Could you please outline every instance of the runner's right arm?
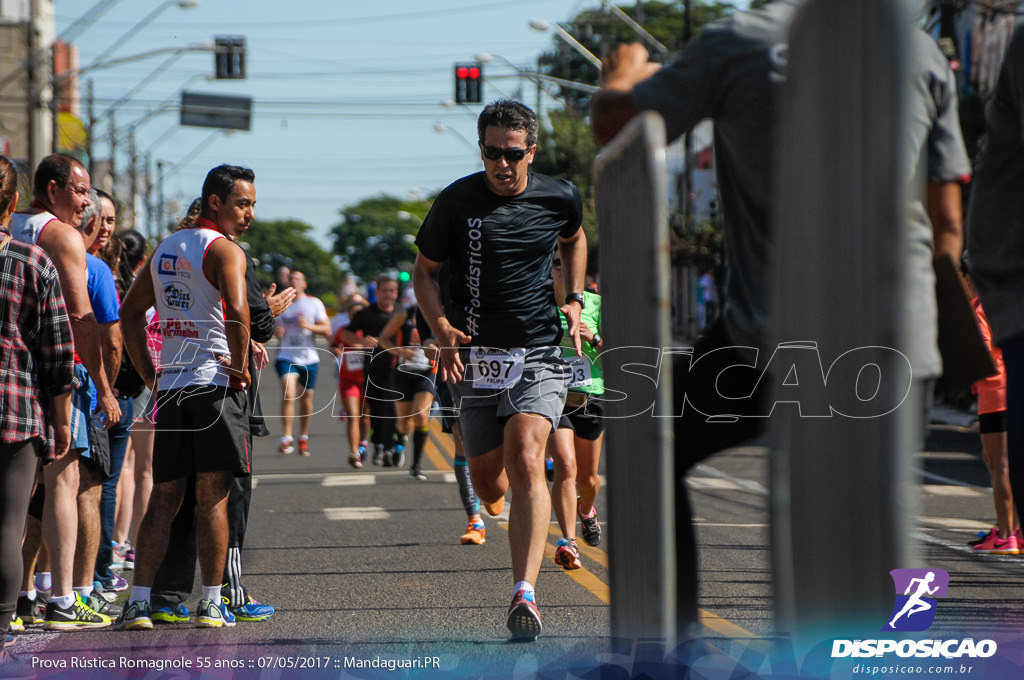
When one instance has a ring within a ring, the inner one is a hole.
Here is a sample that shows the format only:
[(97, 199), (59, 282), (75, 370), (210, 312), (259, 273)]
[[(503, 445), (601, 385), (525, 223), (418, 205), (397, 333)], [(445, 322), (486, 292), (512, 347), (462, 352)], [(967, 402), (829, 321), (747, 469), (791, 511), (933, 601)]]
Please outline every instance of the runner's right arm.
[(431, 328), (441, 350), (441, 378), (453, 383), (462, 379), (465, 371), (458, 351), (461, 346), (470, 342), (472, 338), (451, 325), (444, 314), (438, 277), (442, 263), (432, 261), (421, 253), (417, 255), (413, 276), (414, 289), (420, 309)]

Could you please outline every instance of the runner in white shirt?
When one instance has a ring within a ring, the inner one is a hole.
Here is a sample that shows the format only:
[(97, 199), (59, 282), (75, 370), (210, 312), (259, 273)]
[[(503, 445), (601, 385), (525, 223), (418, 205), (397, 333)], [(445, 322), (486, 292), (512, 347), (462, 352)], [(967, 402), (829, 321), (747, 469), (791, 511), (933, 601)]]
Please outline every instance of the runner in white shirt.
[(275, 333), (280, 340), (280, 348), (276, 356), (275, 367), (281, 379), (282, 393), (281, 415), (283, 432), (279, 449), (282, 454), (291, 454), (295, 449), (292, 436), (295, 399), (299, 399), (299, 453), (304, 456), (309, 456), (308, 434), (313, 410), (313, 395), (318, 373), (320, 358), (314, 339), (317, 334), (331, 338), (331, 324), (324, 305), (320, 299), (305, 294), (307, 283), (303, 272), (294, 269), (290, 275), (290, 283), (296, 292), (296, 299), (289, 308), (278, 317)]

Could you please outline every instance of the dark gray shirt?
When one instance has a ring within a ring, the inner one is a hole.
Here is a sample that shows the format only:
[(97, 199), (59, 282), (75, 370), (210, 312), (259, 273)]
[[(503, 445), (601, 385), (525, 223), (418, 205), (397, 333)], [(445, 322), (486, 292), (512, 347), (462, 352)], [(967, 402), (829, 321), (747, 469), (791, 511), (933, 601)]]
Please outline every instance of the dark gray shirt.
[(706, 117), (714, 121), (714, 146), (716, 170), (726, 234), (725, 245), (728, 266), (723, 291), (723, 320), (734, 342), (761, 346), (766, 335), (768, 290), (767, 285), (774, 188), (775, 122), (783, 81), (789, 26), (801, 1), (795, 0), (770, 4), (764, 11), (738, 12), (705, 28), (677, 59), (634, 88), (633, 97), (637, 110), (656, 110), (665, 120), (669, 139), (676, 139)]
[(1024, 27), (1018, 27), (1010, 42), (995, 89), (986, 109), (987, 132), (976, 168), (967, 223), (967, 242), (971, 260), (971, 276), (991, 326), (995, 342), (999, 343), (1024, 332), (1024, 231)]
[[(763, 347), (766, 336), (770, 245), (772, 241), (775, 164), (775, 126), (785, 75), (789, 28), (803, 0), (780, 0), (761, 11), (737, 13), (706, 28), (683, 55), (634, 88), (633, 97), (637, 110), (655, 110), (665, 118), (669, 139), (680, 137), (705, 117), (713, 120), (716, 171), (726, 235), (725, 244), (728, 267), (724, 288), (723, 320), (734, 342)], [(953, 181), (970, 172), (960, 132), (953, 75), (933, 40), (918, 30), (912, 50), (912, 76), (908, 138), (913, 177), (908, 178), (908, 283), (910, 303), (903, 308), (909, 334), (910, 359), (917, 377), (932, 377), (941, 371), (937, 345), (931, 225), (924, 207), (925, 181)]]

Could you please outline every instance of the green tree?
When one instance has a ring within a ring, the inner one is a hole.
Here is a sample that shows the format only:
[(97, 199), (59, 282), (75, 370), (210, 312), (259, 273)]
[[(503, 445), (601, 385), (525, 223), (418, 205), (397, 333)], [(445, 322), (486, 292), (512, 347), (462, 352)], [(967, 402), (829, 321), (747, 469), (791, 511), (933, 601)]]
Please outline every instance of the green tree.
[(268, 286), (273, 280), (275, 270), (282, 265), (303, 271), (306, 276), (309, 294), (323, 298), (327, 304), (335, 298), (338, 289), (344, 279), (344, 272), (329, 252), (322, 248), (311, 236), (313, 227), (299, 220), (290, 219), (270, 221), (255, 220), (239, 240), (248, 252), (259, 264), (258, 272), (262, 283)]
[(410, 271), (416, 256), (416, 249), (413, 243), (416, 234), (431, 205), (431, 201), (409, 201), (393, 196), (383, 194), (375, 197), (364, 199), (354, 205), (344, 207), (341, 211), (342, 221), (331, 230), (334, 241), (334, 252), (356, 276), (365, 281), (371, 280), (380, 274), (391, 271)]
[[(583, 10), (563, 25), (583, 46), (602, 59), (619, 43), (642, 41), (622, 20), (602, 8)], [(684, 2), (637, 1), (633, 6), (622, 6), (622, 10), (667, 48), (670, 55), (680, 52), (684, 45)], [(553, 38), (552, 49), (540, 56), (540, 70), (548, 75), (596, 86), (599, 82), (599, 70), (562, 39)], [(691, 34), (696, 36), (705, 25), (736, 10), (731, 2), (704, 2), (693, 0), (691, 8)], [(589, 95), (576, 90), (560, 89), (566, 104), (566, 108), (585, 113), (589, 106)], [(656, 60), (665, 60), (665, 56), (651, 53)]]
[(574, 113), (566, 110), (550, 110), (547, 115), (547, 121), (541, 125), (538, 136), (538, 148), (533, 167), (539, 172), (571, 181), (576, 185), (580, 192), (583, 203), (583, 224), (591, 247), (597, 244), (596, 218), (593, 202), (594, 196), (592, 166), (597, 147), (586, 121)]

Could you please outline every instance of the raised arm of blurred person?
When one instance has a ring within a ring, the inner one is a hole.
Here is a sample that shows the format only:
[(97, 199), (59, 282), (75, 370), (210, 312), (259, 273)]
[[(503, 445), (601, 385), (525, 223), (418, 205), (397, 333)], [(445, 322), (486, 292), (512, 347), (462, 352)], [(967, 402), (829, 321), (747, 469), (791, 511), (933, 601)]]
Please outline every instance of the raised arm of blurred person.
[(650, 62), (648, 51), (637, 42), (618, 46), (604, 61), (602, 68), (601, 89), (592, 97), (591, 126), (595, 137), (599, 144), (606, 145), (638, 113), (631, 94), (634, 86), (649, 77), (660, 68), (659, 64)]

